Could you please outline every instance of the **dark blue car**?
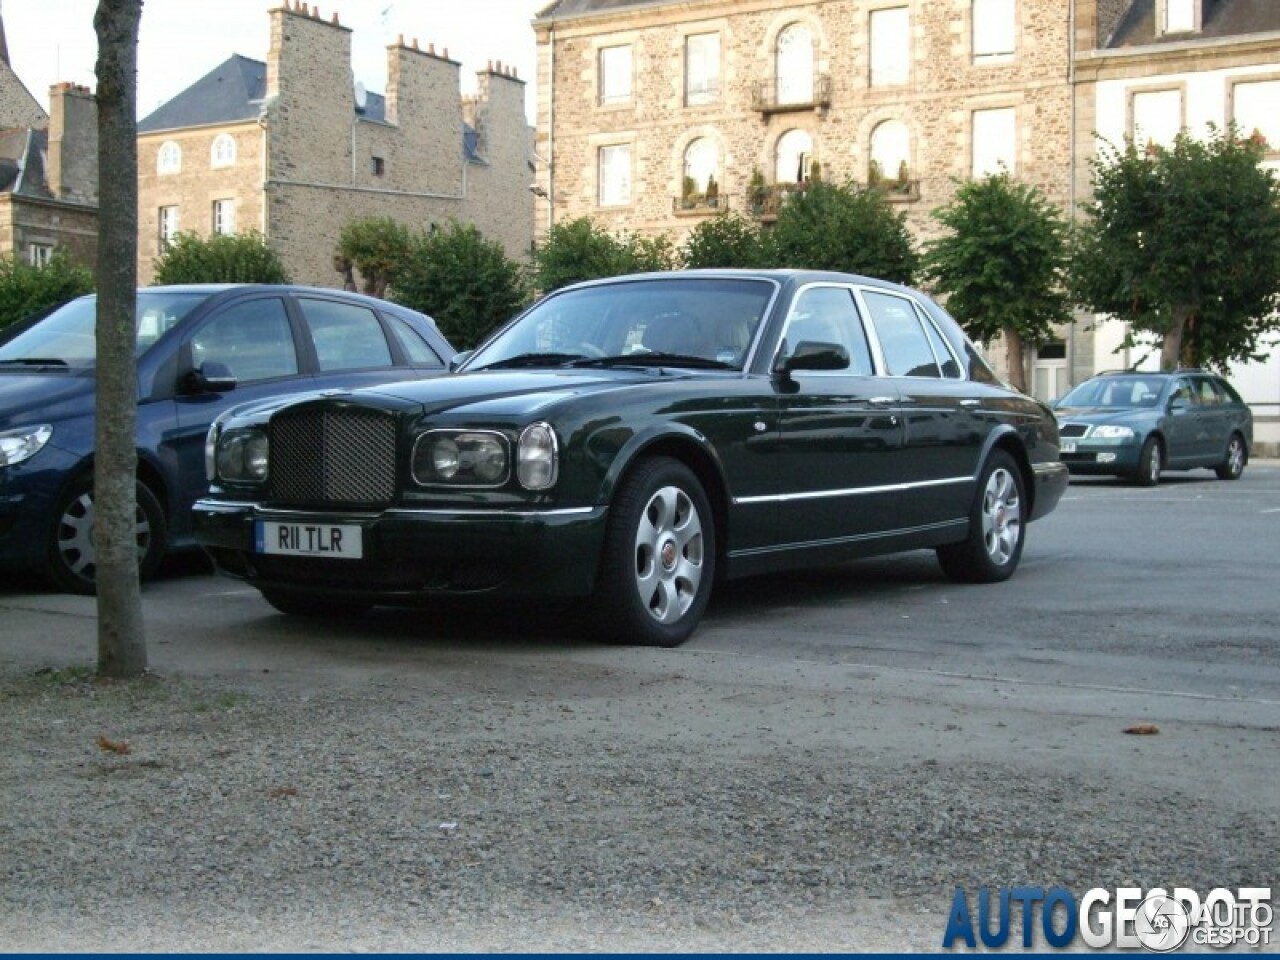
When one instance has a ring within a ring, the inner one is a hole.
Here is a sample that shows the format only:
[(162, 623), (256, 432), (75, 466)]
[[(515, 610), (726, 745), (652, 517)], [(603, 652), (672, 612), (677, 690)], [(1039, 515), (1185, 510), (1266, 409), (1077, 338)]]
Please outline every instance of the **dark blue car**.
[[(204, 442), (212, 419), (235, 403), (296, 391), (350, 387), (443, 374), (455, 352), (429, 317), (400, 306), (357, 294), (327, 289), (260, 285), (149, 287), (138, 292), (137, 321), (138, 411), (137, 436), (138, 550), (143, 577), (152, 573), (168, 550), (193, 546), (189, 507), (206, 489)], [(94, 592), (92, 471), (95, 429), (95, 298), (89, 295), (0, 334), (0, 567), (41, 572), (66, 592)]]

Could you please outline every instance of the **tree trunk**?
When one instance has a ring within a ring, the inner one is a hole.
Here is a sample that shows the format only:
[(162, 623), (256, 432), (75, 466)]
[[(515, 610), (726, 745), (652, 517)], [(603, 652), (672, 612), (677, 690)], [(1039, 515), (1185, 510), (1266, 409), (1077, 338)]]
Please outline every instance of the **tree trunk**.
[(1008, 372), (1011, 385), (1020, 392), (1027, 393), (1023, 341), (1018, 331), (1012, 327), (1007, 327), (1003, 330), (1006, 343)]
[(1192, 319), (1193, 313), (1191, 307), (1180, 305), (1173, 308), (1173, 320), (1169, 330), (1165, 334), (1162, 341), (1160, 366), (1162, 370), (1173, 370), (1183, 365), (1184, 344), (1188, 326)]
[(99, 231), (97, 269), (97, 377), (94, 494), (99, 674), (113, 677), (134, 677), (146, 671), (147, 661), (136, 545), (136, 331), (135, 320), (137, 269), (136, 52), (143, 0), (100, 0), (93, 20), (98, 42), (97, 81), (99, 152)]

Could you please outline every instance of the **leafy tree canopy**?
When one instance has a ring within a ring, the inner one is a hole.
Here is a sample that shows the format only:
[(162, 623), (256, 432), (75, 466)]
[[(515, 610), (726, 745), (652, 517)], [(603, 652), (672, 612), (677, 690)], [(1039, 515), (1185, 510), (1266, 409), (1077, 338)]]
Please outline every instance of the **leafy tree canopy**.
[(702, 221), (692, 230), (679, 251), (679, 260), (686, 268), (748, 268), (762, 266), (764, 257), (760, 232), (755, 224), (739, 214), (726, 212)]
[(1094, 165), (1094, 197), (1085, 207), (1088, 217), (1078, 234), (1071, 286), (1077, 303), (1088, 309), (1127, 320), (1132, 330), (1151, 332), (1163, 339), (1161, 365), (1167, 369), (1180, 365), (1217, 367), (1257, 357), (1261, 338), (1280, 324), (1280, 185), (1272, 172), (1260, 166), (1267, 144), (1258, 136), (1246, 137), (1213, 128), (1205, 140), (1181, 133), (1170, 147), (1104, 144)]
[(677, 257), (670, 238), (664, 235), (647, 236), (636, 233), (615, 234), (596, 224), (588, 216), (553, 225), (533, 254), (534, 284), (539, 291), (547, 293), (573, 283), (604, 277), (641, 272), (671, 269)]
[(14, 254), (0, 257), (0, 330), (14, 323), (94, 290), (94, 276), (88, 268), (72, 260), (64, 249), (56, 247), (47, 266), (33, 267)]
[(447, 227), (430, 229), (411, 238), (409, 254), (399, 266), (391, 295), (394, 300), (433, 317), (442, 332), (459, 350), (474, 347), (495, 328), (512, 317), (528, 302), (529, 294), (523, 268), (508, 258), (499, 243), (486, 239), (474, 225), (451, 222)]
[(841, 185), (813, 179), (804, 189), (790, 194), (782, 206), (773, 228), (766, 233), (766, 261), (775, 266), (840, 271), (867, 275), (905, 284), (912, 283), (919, 258), (903, 215), (896, 213), (882, 191), (865, 187), (849, 181)]
[(363, 281), (362, 292), (384, 298), (388, 287), (395, 283), (397, 270), (409, 257), (413, 240), (410, 228), (389, 217), (370, 217), (347, 222), (341, 230), (334, 260), (335, 268), (346, 277), (345, 286), (354, 290), (354, 282), (351, 275), (352, 268), (358, 271)]
[(167, 250), (155, 262), (155, 283), (160, 284), (212, 283), (289, 283), (289, 277), (278, 254), (258, 232), (214, 235), (206, 239), (188, 231), (176, 235)]

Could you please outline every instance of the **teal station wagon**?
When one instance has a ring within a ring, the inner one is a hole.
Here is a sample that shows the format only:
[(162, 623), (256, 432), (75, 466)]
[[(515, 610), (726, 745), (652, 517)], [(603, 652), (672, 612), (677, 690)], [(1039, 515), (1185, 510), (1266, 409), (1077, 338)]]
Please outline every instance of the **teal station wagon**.
[(1044, 405), (1002, 385), (945, 310), (915, 290), (863, 277), (806, 271), (681, 271), (615, 278), (568, 287), (545, 297), (460, 361), (456, 373), (431, 381), (328, 392), (240, 406), (213, 423), (206, 447), (211, 492), (193, 508), (196, 533), (221, 572), (251, 582), (277, 610), (298, 615), (356, 614), (376, 604), (405, 604), (440, 595), (582, 596), (599, 608), (598, 630), (606, 639), (666, 646), (678, 645), (695, 631), (715, 581), (922, 547), (935, 550), (945, 574), (958, 581), (993, 582), (1009, 578), (1019, 563), (1028, 523), (1052, 511), (1067, 485), (1055, 417)]

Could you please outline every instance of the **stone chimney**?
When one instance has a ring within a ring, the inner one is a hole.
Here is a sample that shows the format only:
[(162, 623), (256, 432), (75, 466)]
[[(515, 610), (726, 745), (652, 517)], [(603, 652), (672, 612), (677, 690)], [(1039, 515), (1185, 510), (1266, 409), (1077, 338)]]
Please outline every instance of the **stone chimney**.
[(69, 83), (60, 83), (50, 87), (50, 115), (48, 131), (48, 156), (46, 176), (50, 192), (57, 199), (93, 205), (98, 203), (98, 136), (96, 99), (87, 87)]

